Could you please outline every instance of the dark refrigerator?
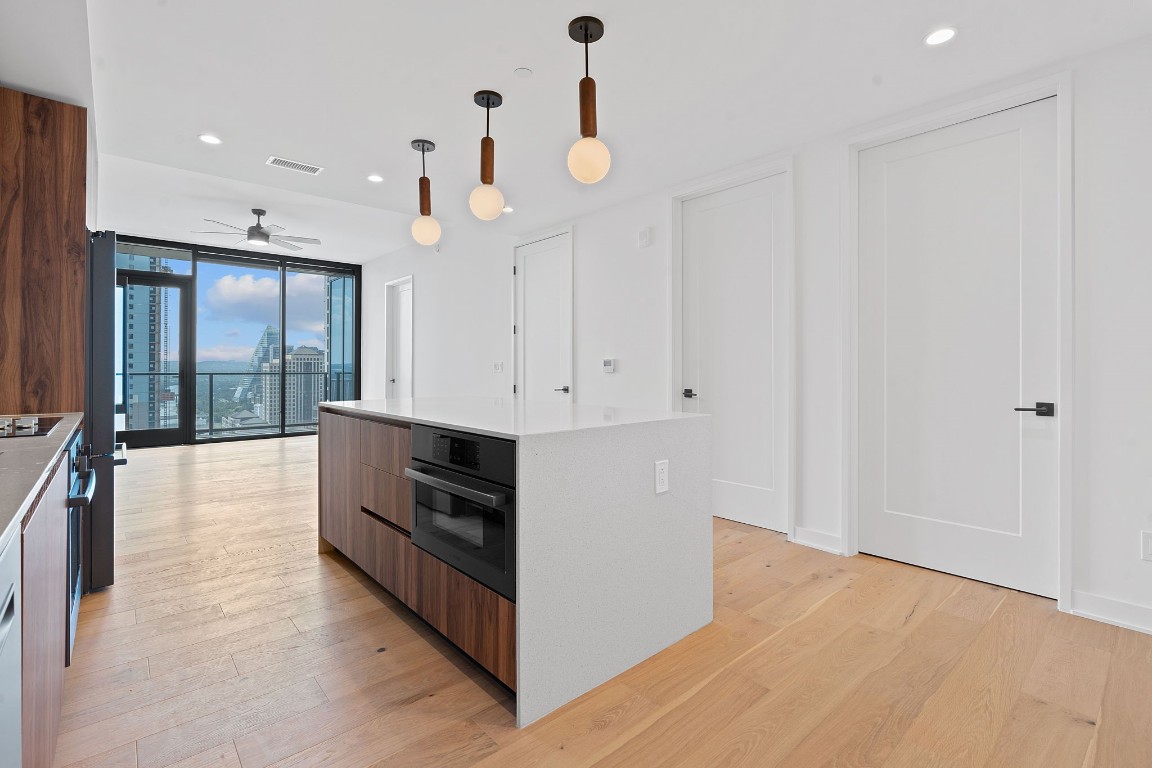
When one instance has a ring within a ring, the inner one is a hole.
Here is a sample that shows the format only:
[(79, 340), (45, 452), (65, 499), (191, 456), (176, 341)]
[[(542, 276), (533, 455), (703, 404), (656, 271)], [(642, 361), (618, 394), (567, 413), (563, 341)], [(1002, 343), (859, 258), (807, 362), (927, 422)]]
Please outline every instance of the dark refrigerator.
[(90, 465), (95, 472), (96, 492), (86, 512), (82, 527), (82, 564), (84, 592), (102, 589), (114, 584), (115, 528), (115, 466), (126, 463), (123, 448), (115, 444), (115, 332), (116, 237), (114, 232), (91, 233), (87, 275), (85, 423), (84, 429)]

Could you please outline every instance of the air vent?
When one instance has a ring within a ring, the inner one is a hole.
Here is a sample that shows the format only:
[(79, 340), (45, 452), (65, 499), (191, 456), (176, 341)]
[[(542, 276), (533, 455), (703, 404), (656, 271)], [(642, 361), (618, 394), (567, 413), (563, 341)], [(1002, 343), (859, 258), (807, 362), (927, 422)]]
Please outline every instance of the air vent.
[(318, 175), (323, 169), (323, 167), (313, 165), (295, 161), (276, 156), (270, 156), (266, 164), (311, 175)]

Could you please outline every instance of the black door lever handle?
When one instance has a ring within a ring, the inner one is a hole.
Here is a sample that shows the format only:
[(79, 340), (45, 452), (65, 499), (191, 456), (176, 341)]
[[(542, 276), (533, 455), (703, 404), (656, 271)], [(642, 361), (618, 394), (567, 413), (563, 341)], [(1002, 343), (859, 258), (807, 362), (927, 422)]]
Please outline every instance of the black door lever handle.
[(1035, 412), (1037, 416), (1054, 417), (1055, 413), (1055, 407), (1054, 403), (1046, 402), (1037, 402), (1035, 407), (1031, 408), (1023, 407), (1018, 407), (1013, 410), (1020, 412)]

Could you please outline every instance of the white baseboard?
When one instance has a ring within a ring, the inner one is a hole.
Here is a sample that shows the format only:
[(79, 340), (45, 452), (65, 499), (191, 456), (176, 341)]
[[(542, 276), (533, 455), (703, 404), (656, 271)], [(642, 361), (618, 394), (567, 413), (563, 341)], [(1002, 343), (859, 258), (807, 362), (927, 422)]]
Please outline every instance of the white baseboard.
[(1152, 634), (1152, 607), (1145, 606), (1074, 590), (1072, 594), (1071, 614), (1096, 620), (1148, 634)]
[(838, 555), (843, 555), (841, 537), (813, 529), (796, 526), (792, 539), (793, 542)]

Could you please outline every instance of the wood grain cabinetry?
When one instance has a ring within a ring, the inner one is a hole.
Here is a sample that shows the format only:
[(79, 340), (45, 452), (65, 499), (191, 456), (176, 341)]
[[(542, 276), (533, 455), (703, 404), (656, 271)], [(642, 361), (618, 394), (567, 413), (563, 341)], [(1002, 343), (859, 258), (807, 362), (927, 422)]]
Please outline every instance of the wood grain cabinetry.
[(319, 535), (334, 547), (346, 553), (355, 538), (351, 533), (360, 529), (361, 420), (337, 414), (321, 411), (319, 415)]
[(47, 488), (25, 521), (21, 538), (22, 558), (22, 744), (24, 768), (41, 768), (52, 765), (60, 721), (64, 679), (67, 611), (68, 545), (68, 471), (63, 454), (59, 460)]
[(408, 479), (365, 464), (361, 468), (360, 484), (361, 498), (361, 506), (410, 533), (412, 525), (411, 494), (411, 485)]
[(82, 411), (84, 407), (84, 316), (88, 244), (86, 224), (87, 116), (82, 108), (0, 87), (0, 352), (0, 413), (41, 413)]
[(413, 547), (410, 553), (409, 604), (414, 611), (502, 682), (514, 690), (516, 686), (515, 618), (516, 604), (418, 548)]
[(406, 427), (364, 420), (361, 434), (362, 460), (364, 464), (398, 476), (403, 476), (405, 468), (409, 466), (411, 450), (411, 430)]
[(319, 527), (321, 536), (507, 686), (516, 689), (515, 604), (412, 544), (410, 536), (413, 517), (410, 481), (402, 474), (410, 462), (411, 432), (410, 428), (320, 410), (320, 500)]

